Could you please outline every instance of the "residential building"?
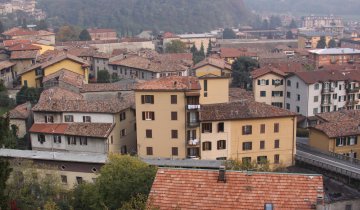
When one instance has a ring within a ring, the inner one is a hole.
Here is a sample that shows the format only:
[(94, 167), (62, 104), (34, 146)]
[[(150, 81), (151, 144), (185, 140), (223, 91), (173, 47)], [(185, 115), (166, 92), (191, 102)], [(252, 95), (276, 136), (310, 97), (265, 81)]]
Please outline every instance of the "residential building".
[(15, 27), (15, 28), (10, 29), (2, 33), (5, 37), (6, 39), (23, 40), (30, 40), (33, 42), (37, 42), (41, 44), (48, 45), (55, 45), (55, 33), (49, 32), (50, 31), (40, 30), (38, 31), (20, 28)]
[(310, 50), (310, 59), (316, 67), (318, 67), (326, 65), (339, 64), (343, 64), (354, 63), (356, 59), (357, 60), (360, 59), (360, 50), (353, 49), (347, 48), (327, 48), (329, 49), (324, 49)]
[(16, 165), (21, 164), (21, 161), (32, 161), (36, 170), (40, 175), (44, 175), (50, 173), (54, 173), (60, 181), (67, 189), (71, 189), (79, 184), (85, 182), (90, 183), (94, 183), (99, 174), (101, 167), (106, 163), (107, 159), (107, 155), (103, 154), (68, 152), (52, 151), (21, 150), (6, 149), (0, 149), (0, 157), (8, 160)]
[(328, 16), (316, 16), (310, 15), (312, 16), (307, 16), (302, 18), (302, 26), (305, 28), (312, 29), (318, 31), (326, 32), (335, 34), (337, 38), (342, 38), (343, 36), (344, 30), (344, 26), (343, 19), (332, 15)]
[(357, 70), (345, 71), (335, 71), (324, 70), (320, 71), (296, 72), (289, 75), (286, 80), (285, 108), (289, 110), (300, 114), (307, 117), (312, 117), (319, 113), (336, 111), (343, 109), (353, 109), (357, 107), (357, 96), (356, 92), (360, 78), (359, 79), (360, 74)]
[(78, 74), (83, 75), (85, 79), (85, 83), (89, 82), (88, 81), (89, 75), (89, 69), (88, 71), (89, 64), (82, 59), (67, 53), (62, 53), (54, 56), (50, 56), (42, 62), (37, 63), (33, 65), (19, 73), (21, 77), (21, 85), (31, 87), (42, 87), (43, 85), (42, 81), (44, 77), (57, 72), (65, 68)]
[(215, 43), (217, 39), (216, 40), (216, 35), (212, 34), (204, 33), (202, 34), (181, 34), (177, 35), (180, 39), (180, 41), (184, 42), (189, 50), (192, 46), (195, 46), (200, 51), (202, 44), (205, 50), (209, 44), (210, 43)]
[(190, 209), (194, 210), (211, 209), (270, 209), (316, 209), (317, 206), (322, 206), (324, 201), (324, 196), (323, 179), (321, 175), (299, 174), (261, 173), (257, 172), (225, 171), (225, 169), (215, 170), (182, 169), (170, 168), (160, 168), (157, 172), (156, 177), (152, 186), (148, 200), (149, 205), (162, 209)]
[(165, 158), (182, 159), (188, 157), (199, 157), (200, 154), (199, 129), (200, 124), (198, 118), (200, 89), (201, 89), (198, 79), (194, 77), (188, 77), (172, 76), (157, 79), (138, 84), (135, 88), (136, 120), (137, 124), (137, 135), (138, 153), (141, 157), (150, 158)]
[(249, 52), (246, 48), (242, 49), (232, 48), (220, 48), (218, 53), (220, 57), (220, 58), (224, 59), (227, 63), (232, 64), (237, 58), (242, 57), (250, 57), (255, 60), (258, 60), (258, 56), (256, 52)]
[(18, 138), (23, 139), (24, 139), (25, 144), (26, 142), (25, 148), (30, 148), (30, 140), (28, 132), (33, 122), (33, 119), (31, 110), (31, 106), (32, 106), (30, 102), (25, 103), (17, 106), (13, 109), (8, 112), (9, 116), (10, 123), (10, 127), (16, 126), (16, 130), (17, 132), (16, 134)]
[(13, 69), (16, 64), (6, 60), (4, 61), (0, 61), (0, 83), (1, 83), (6, 87), (11, 87), (13, 86), (13, 82), (16, 81), (16, 74)]
[(113, 29), (88, 29), (88, 31), (91, 37), (91, 40), (116, 40), (117, 38), (117, 32)]
[(346, 39), (342, 39), (340, 42), (341, 49), (342, 48), (348, 48), (360, 50), (360, 40)]
[(132, 108), (134, 101), (134, 95), (130, 93), (126, 94), (119, 94), (115, 97), (109, 97), (105, 100), (92, 100), (85, 98), (80, 94), (59, 88), (51, 88), (43, 92), (38, 103), (33, 107), (34, 119), (34, 123), (30, 130), (31, 141), (33, 150), (60, 151), (107, 153), (113, 152), (126, 154), (136, 152), (136, 147), (135, 114)]
[(232, 159), (244, 161), (261, 163), (269, 162), (270, 166), (275, 168), (281, 165), (286, 167), (294, 164), (296, 129), (296, 114), (283, 109), (250, 100), (243, 100), (226, 103), (221, 103), (201, 105), (199, 118), (201, 123), (201, 133), (200, 137), (201, 147), (201, 159)]
[(284, 95), (286, 94), (285, 89), (285, 78), (286, 74), (278, 69), (271, 66), (265, 66), (265, 67), (254, 70), (251, 74), (253, 81), (253, 90), (255, 101), (260, 102), (279, 107), (280, 108), (284, 108)]
[(225, 76), (219, 76), (211, 74), (205, 74), (207, 75), (198, 76), (198, 79), (201, 87), (202, 87), (200, 91), (200, 104), (226, 103), (229, 102), (229, 92), (230, 78)]
[(328, 45), (329, 41), (333, 38), (334, 35), (329, 33), (312, 31), (309, 31), (305, 32), (299, 33), (298, 38), (298, 48), (301, 49), (316, 49), (317, 47), (318, 42), (320, 41), (321, 37), (325, 37), (326, 44)]
[(232, 73), (231, 64), (220, 58), (208, 57), (196, 64), (192, 69), (192, 75), (199, 77), (206, 75), (210, 75), (231, 77), (231, 71)]
[(341, 110), (341, 111), (326, 113), (317, 114), (316, 117), (319, 119), (320, 123), (311, 127), (310, 128), (309, 141), (309, 145), (322, 151), (334, 153), (347, 156), (353, 158), (360, 159), (360, 144), (359, 140), (360, 134), (359, 126), (360, 120), (360, 110)]

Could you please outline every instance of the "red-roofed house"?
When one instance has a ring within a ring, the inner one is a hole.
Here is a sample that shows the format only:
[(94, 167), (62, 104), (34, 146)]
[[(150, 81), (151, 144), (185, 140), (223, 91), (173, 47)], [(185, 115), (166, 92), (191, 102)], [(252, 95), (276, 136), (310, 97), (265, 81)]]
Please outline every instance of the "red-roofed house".
[(117, 32), (113, 29), (99, 29), (93, 28), (95, 29), (88, 29), (88, 31), (91, 37), (91, 40), (116, 40), (117, 38)]
[(231, 210), (235, 209), (252, 210), (293, 210), (297, 209), (306, 210), (316, 209), (317, 206), (322, 206), (324, 202), (324, 198), (323, 179), (321, 175), (291, 174), (263, 173), (219, 170), (172, 169), (159, 168), (156, 177), (152, 186), (148, 201), (149, 206), (166, 210), (170, 209), (205, 210), (214, 209)]

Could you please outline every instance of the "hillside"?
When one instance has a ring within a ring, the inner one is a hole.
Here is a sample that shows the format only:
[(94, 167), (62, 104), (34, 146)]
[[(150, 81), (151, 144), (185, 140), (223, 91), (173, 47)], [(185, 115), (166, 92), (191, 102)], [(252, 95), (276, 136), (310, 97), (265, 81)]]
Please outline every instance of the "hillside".
[(288, 12), (300, 14), (323, 14), (346, 15), (358, 15), (358, 11), (360, 7), (360, 0), (243, 0), (248, 8), (252, 10), (264, 12)]
[(49, 20), (55, 27), (65, 23), (87, 27), (104, 27), (115, 28), (121, 33), (136, 34), (143, 30), (168, 31), (179, 32), (202, 32), (207, 31), (216, 27), (233, 26), (245, 21), (248, 17), (248, 13), (242, 0), (150, 0), (40, 0), (38, 6), (48, 14)]

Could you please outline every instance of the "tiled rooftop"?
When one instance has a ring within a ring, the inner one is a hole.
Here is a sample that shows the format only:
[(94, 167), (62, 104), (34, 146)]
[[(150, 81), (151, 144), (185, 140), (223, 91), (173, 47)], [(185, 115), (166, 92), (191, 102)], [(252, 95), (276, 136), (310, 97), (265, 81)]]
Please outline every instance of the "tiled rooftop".
[(10, 47), (9, 48), (8, 50), (11, 51), (25, 51), (36, 50), (40, 50), (41, 48), (41, 47), (31, 44), (24, 44), (20, 43), (22, 44), (17, 44)]
[(267, 74), (270, 73), (275, 74), (282, 77), (284, 77), (287, 75), (282, 71), (281, 71), (274, 67), (268, 65), (263, 67), (252, 71), (251, 74), (252, 78), (255, 79), (262, 76)]
[(27, 50), (29, 51), (15, 51), (11, 52), (11, 54), (10, 59), (14, 60), (23, 59), (36, 59), (36, 58), (38, 54), (38, 50), (29, 50), (31, 51)]
[(12, 119), (27, 119), (31, 113), (31, 106), (30, 102), (26, 102), (26, 103), (16, 106), (15, 108), (9, 111), (9, 118)]
[(119, 91), (123, 91), (132, 90), (134, 86), (134, 84), (130, 83), (89, 83), (91, 84), (86, 84), (82, 85), (82, 87), (80, 91), (84, 93), (87, 92), (104, 92)]
[(63, 123), (59, 124), (55, 123), (49, 124), (41, 123), (43, 124), (35, 124), (37, 123), (33, 124), (29, 131), (31, 133), (53, 134), (66, 135), (72, 135), (90, 137), (107, 138), (111, 132), (114, 126), (114, 124), (108, 123), (66, 123), (68, 124)]
[(232, 171), (226, 171), (226, 183), (218, 181), (218, 170), (213, 170), (175, 169), (159, 168), (149, 196), (149, 202), (155, 207), (162, 209), (192, 209), (196, 210), (205, 209), (252, 209), (250, 210), (264, 209), (264, 204), (272, 204), (274, 209), (282, 210), (297, 209), (312, 209), (312, 205), (316, 205), (318, 201), (318, 197), (324, 198), (322, 176), (318, 175), (292, 174), (263, 173)]
[(249, 52), (245, 49), (246, 50), (234, 48), (220, 48), (220, 57), (223, 58), (236, 58), (244, 56), (249, 57), (253, 57), (257, 56), (257, 53), (253, 52)]
[(243, 119), (264, 118), (281, 117), (285, 117), (296, 116), (296, 114), (284, 109), (279, 108), (269, 105), (251, 100), (244, 100), (225, 103), (202, 105), (200, 111), (200, 121), (213, 121), (228, 120)]
[(331, 70), (319, 70), (317, 71), (312, 71), (294, 72), (293, 75), (296, 75), (306, 83), (308, 84), (312, 84), (325, 81), (347, 81), (345, 80), (354, 81), (360, 81), (360, 71), (356, 70), (341, 71)]
[(252, 91), (248, 91), (244, 89), (240, 88), (229, 88), (229, 98), (230, 102), (242, 100), (246, 99), (253, 100), (254, 100), (254, 95)]
[(48, 81), (56, 78), (57, 80), (57, 81), (66, 83), (71, 85), (75, 87), (81, 88), (83, 85), (85, 80), (84, 76), (71, 71), (67, 69), (62, 69), (52, 74), (48, 75), (44, 77), (42, 82), (44, 83)]
[(56, 101), (65, 100), (81, 100), (84, 98), (81, 94), (58, 87), (52, 87), (52, 88), (45, 90), (41, 93), (38, 104), (47, 103), (47, 101), (51, 101), (56, 100)]
[(177, 76), (173, 76), (169, 77), (165, 77), (148, 81), (146, 81), (142, 83), (140, 83), (135, 86), (135, 90), (140, 91), (144, 90), (149, 91), (157, 90), (172, 91), (182, 91), (195, 90), (199, 90), (201, 89), (200, 84), (198, 80), (199, 79), (195, 77), (185, 76), (187, 77)]
[(0, 61), (0, 70), (11, 67), (15, 65), (15, 63), (13, 63), (7, 60), (3, 60), (5, 61)]
[(209, 57), (201, 61), (194, 66), (193, 69), (197, 69), (204, 66), (209, 65), (211, 65), (217, 67), (221, 69), (226, 69), (231, 70), (231, 65), (224, 60), (220, 58), (210, 57)]

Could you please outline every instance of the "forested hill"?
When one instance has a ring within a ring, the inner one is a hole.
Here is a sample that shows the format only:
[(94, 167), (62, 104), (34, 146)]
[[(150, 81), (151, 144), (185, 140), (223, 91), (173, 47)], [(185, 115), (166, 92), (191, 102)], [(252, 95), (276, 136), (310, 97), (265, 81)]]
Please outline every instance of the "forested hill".
[(323, 14), (346, 15), (359, 15), (360, 1), (358, 0), (244, 0), (245, 4), (249, 9), (257, 11), (273, 12), (288, 12), (302, 14)]
[(143, 30), (168, 31), (179, 32), (202, 32), (207, 31), (216, 27), (235, 26), (240, 23), (246, 21), (248, 14), (247, 10), (244, 5), (243, 0), (39, 0), (38, 7), (42, 9), (48, 14), (49, 20), (55, 27), (65, 23), (87, 27), (104, 27), (115, 28), (121, 33), (132, 33), (136, 34)]

